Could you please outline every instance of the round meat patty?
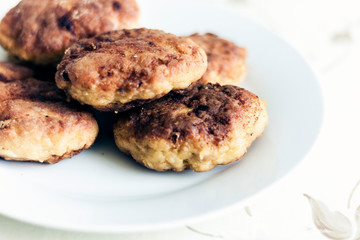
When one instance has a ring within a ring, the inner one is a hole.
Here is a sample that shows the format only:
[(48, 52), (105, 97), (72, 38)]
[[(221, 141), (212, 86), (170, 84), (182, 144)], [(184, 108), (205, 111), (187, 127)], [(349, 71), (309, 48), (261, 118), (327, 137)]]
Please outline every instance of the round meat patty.
[(219, 36), (209, 33), (202, 35), (198, 34), (194, 34), (188, 37), (192, 40), (205, 50), (207, 55), (208, 63), (208, 67), (206, 72), (201, 79), (203, 83), (218, 83), (222, 85), (230, 84), (237, 85), (242, 82), (245, 76), (246, 72), (246, 65), (245, 61), (246, 57), (246, 49), (238, 46), (232, 42), (218, 37)]
[(196, 44), (186, 37), (180, 37), (157, 30), (143, 29), (122, 30), (105, 33), (92, 38), (83, 39), (75, 43), (67, 50), (63, 59), (59, 65), (56, 75), (56, 81), (59, 88), (64, 89), (75, 99), (81, 103), (90, 105), (101, 111), (124, 111), (147, 101), (161, 97), (174, 89), (181, 89), (186, 88), (192, 83), (200, 79), (206, 70), (207, 60), (205, 52)]
[(247, 90), (231, 85), (222, 86), (209, 84), (195, 84), (184, 90), (173, 91), (160, 99), (150, 103), (121, 114), (118, 121), (114, 126), (114, 134), (116, 143), (120, 150), (131, 155), (135, 160), (149, 168), (159, 171), (171, 170), (180, 171), (191, 169), (198, 172), (209, 171), (219, 164), (223, 165), (235, 161), (244, 156), (248, 148), (255, 139), (261, 135), (267, 122), (266, 102)]
[(22, 0), (19, 4), (10, 10), (2, 20), (0, 24), (0, 44), (12, 54), (23, 60), (30, 61), (40, 64), (51, 64), (58, 63), (63, 55), (66, 48), (72, 43), (80, 38), (89, 37), (106, 31), (136, 27), (139, 16), (139, 10), (135, 0), (35, 0)]
[(63, 159), (68, 158), (90, 147), (95, 140), (98, 132), (98, 125), (92, 114), (77, 105), (70, 104), (66, 102), (66, 96), (63, 92), (56, 88), (55, 84), (48, 82), (44, 82), (31, 78), (32, 74), (30, 70), (23, 67), (19, 67), (8, 63), (0, 63), (0, 156), (6, 160), (27, 161), (33, 161), (55, 163)]

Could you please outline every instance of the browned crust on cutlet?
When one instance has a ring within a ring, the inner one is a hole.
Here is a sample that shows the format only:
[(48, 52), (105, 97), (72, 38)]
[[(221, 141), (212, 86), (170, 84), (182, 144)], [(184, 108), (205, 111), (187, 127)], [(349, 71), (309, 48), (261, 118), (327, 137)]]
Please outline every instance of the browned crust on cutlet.
[(211, 84), (195, 83), (187, 89), (173, 91), (159, 99), (127, 112), (120, 114), (119, 119), (114, 126), (114, 133), (115, 141), (120, 150), (131, 155), (136, 161), (147, 167), (159, 171), (164, 171), (168, 170), (179, 171), (190, 168), (198, 172), (209, 171), (217, 165), (228, 164), (237, 160), (244, 155), (254, 140), (262, 134), (267, 122), (266, 102), (260, 99), (254, 94), (242, 88), (230, 85), (223, 86)]
[(59, 88), (67, 90), (71, 96), (82, 103), (91, 105), (100, 110), (113, 110), (122, 111), (128, 109), (133, 105), (137, 105), (138, 101), (158, 98), (166, 94), (171, 90), (185, 88), (200, 78), (206, 70), (207, 62), (205, 52), (196, 44), (187, 38), (177, 36), (158, 30), (140, 28), (142, 29), (122, 30), (105, 33), (92, 38), (79, 40), (67, 50), (63, 59), (59, 65), (56, 75), (56, 81)]
[[(54, 102), (34, 100), (24, 98), (22, 99), (13, 99), (5, 100), (0, 102), (0, 143), (9, 142), (9, 141), (32, 145), (45, 144), (50, 140), (54, 146), (61, 142), (67, 144), (66, 137), (72, 135), (74, 130), (79, 134), (89, 135), (91, 137), (85, 140), (81, 135), (81, 141), (87, 142), (82, 148), (72, 150), (70, 145), (69, 150), (61, 155), (50, 154), (47, 159), (43, 159), (41, 162), (55, 163), (63, 159), (68, 158), (90, 147), (94, 141), (96, 137), (97, 127), (96, 121), (90, 112), (80, 111), (76, 105), (72, 105), (62, 102)], [(8, 158), (5, 154), (0, 156), (8, 160), (30, 161), (28, 160), (38, 161), (38, 159), (30, 159), (19, 156), (19, 159)], [(19, 139), (28, 139), (30, 135), (34, 142), (23, 141)], [(3, 150), (4, 145), (0, 144), (0, 150)], [(73, 138), (68, 141), (78, 141)], [(19, 148), (25, 147), (23, 146), (16, 146)]]
[(207, 70), (201, 79), (203, 83), (218, 83), (222, 85), (229, 84), (235, 85), (240, 83), (243, 79), (246, 73), (246, 62), (245, 62), (247, 53), (245, 48), (237, 46), (236, 44), (230, 41), (221, 38), (216, 35), (211, 33), (201, 34), (196, 33), (188, 37), (192, 40), (205, 50), (207, 56), (208, 62), (208, 66)]
[[(206, 142), (210, 142), (217, 144), (223, 140), (238, 122), (242, 119), (249, 118), (256, 115), (258, 110), (254, 105), (259, 105), (259, 100), (256, 95), (242, 88), (230, 85), (223, 86), (211, 84), (197, 84), (187, 89), (173, 91), (161, 98), (150, 103), (124, 113), (120, 117), (121, 120), (132, 133), (139, 139), (146, 137), (157, 139), (161, 138), (171, 141), (175, 144), (178, 141), (185, 141), (190, 138), (198, 138), (199, 136)], [(244, 122), (244, 127), (248, 123)]]
[(67, 98), (64, 92), (58, 89), (54, 83), (41, 81), (32, 77), (32, 70), (9, 63), (0, 62), (0, 156), (7, 160), (27, 161), (31, 161), (55, 163), (65, 158), (70, 157), (91, 146), (95, 140), (98, 130), (97, 122), (91, 113), (82, 106), (66, 102)]
[(82, 152), (83, 151), (87, 150), (91, 145), (83, 145), (85, 146), (79, 149), (75, 150), (74, 150), (67, 152), (61, 156), (53, 155), (49, 159), (45, 161), (46, 163), (55, 164), (65, 159), (70, 158)]
[[(85, 145), (83, 148), (76, 150), (70, 151), (60, 156), (54, 155), (52, 156), (48, 159), (43, 162), (44, 163), (55, 164), (65, 159), (70, 158), (78, 154), (83, 151), (88, 149), (90, 146)], [(1, 157), (5, 159), (3, 160), (7, 160), (11, 161), (13, 159), (7, 159), (7, 157), (5, 156), (0, 156)], [(33, 160), (25, 160), (25, 162), (37, 162), (39, 161)]]
[(149, 103), (159, 98), (160, 96), (158, 97), (154, 97), (153, 99), (143, 100), (135, 100), (125, 104), (117, 103), (109, 104), (103, 107), (96, 107), (96, 110), (104, 112), (110, 112), (112, 111), (117, 113), (120, 112), (124, 112), (137, 107), (144, 105), (144, 104)]
[(95, 35), (104, 32), (112, 30), (135, 27), (137, 25), (139, 16), (139, 10), (135, 0), (89, 0), (85, 1), (81, 0), (22, 0), (18, 5), (10, 10), (2, 20), (0, 24), (0, 42), (3, 47), (22, 59), (28, 61), (32, 61), (39, 64), (57, 63), (61, 58), (66, 48), (72, 43), (78, 39)]

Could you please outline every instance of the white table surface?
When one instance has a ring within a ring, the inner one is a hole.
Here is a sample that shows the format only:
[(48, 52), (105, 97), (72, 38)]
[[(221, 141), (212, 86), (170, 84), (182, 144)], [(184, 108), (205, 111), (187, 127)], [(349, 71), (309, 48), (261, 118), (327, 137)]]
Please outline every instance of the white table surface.
[(0, 240), (42, 240), (46, 239), (77, 240), (100, 239), (104, 240), (123, 239), (149, 240), (188, 239), (293, 239), (360, 239), (360, 187), (356, 186), (360, 178), (360, 139), (360, 101), (358, 96), (360, 92), (360, 0), (211, 0), (208, 4), (219, 4), (261, 23), (284, 38), (300, 51), (318, 73), (325, 105), (325, 113), (323, 125), (315, 144), (302, 163), (284, 179), (262, 193), (244, 208), (233, 209), (219, 217), (202, 222), (164, 231), (129, 234), (98, 234), (67, 232), (35, 226), (10, 219), (0, 215)]

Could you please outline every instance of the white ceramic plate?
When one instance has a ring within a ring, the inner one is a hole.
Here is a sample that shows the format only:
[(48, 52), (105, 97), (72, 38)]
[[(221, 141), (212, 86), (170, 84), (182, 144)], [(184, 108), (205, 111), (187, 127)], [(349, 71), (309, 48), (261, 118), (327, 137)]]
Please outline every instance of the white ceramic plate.
[[(218, 212), (240, 203), (269, 186), (282, 177), (298, 164), (312, 145), (319, 129), (322, 116), (322, 105), (321, 94), (315, 75), (300, 55), (281, 39), (266, 29), (250, 21), (220, 9), (200, 4), (183, 2), (179, 5), (173, 5), (172, 1), (145, 1), (140, 1), (143, 26), (162, 29), (180, 35), (209, 31), (231, 40), (248, 49), (248, 75), (243, 86), (253, 91), (261, 97), (267, 100), (270, 120), (264, 135), (253, 144), (244, 158), (237, 162), (226, 166), (220, 166), (208, 173), (195, 173), (191, 171), (159, 173), (146, 169), (118, 151), (111, 137), (111, 121), (102, 116), (102, 132), (94, 146), (89, 150), (55, 165), (11, 162), (0, 160), (0, 213), (30, 223), (57, 228), (70, 230), (104, 232), (125, 232), (158, 229), (187, 223)], [(1, 2), (0, 6), (10, 4)]]

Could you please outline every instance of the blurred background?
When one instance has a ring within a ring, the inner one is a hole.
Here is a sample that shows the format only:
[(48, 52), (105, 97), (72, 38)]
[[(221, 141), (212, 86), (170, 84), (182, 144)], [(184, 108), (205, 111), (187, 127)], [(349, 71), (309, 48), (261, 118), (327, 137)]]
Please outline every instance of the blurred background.
[(359, 14), (360, 1), (356, 0), (304, 0), (300, 1), (292, 0), (212, 0), (211, 3), (224, 7), (257, 21), (283, 37), (302, 53), (319, 71), (325, 71), (334, 67), (338, 61), (343, 60), (355, 51), (349, 49), (360, 42), (360, 12)]

